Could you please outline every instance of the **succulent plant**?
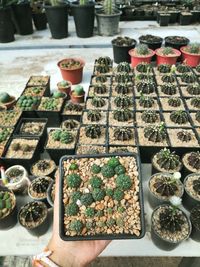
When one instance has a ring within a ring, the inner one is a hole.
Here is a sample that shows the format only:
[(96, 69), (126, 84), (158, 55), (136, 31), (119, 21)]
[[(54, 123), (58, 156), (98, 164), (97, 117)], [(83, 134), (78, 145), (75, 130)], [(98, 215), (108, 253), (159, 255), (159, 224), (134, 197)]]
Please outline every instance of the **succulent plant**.
[(23, 152), (27, 152), (32, 150), (32, 147), (30, 145), (26, 144), (22, 144), (20, 148)]
[(143, 94), (150, 94), (154, 92), (156, 87), (155, 83), (151, 81), (145, 81), (147, 80), (139, 82), (136, 86), (137, 87), (137, 91), (142, 93)]
[(161, 77), (161, 80), (166, 83), (171, 83), (175, 82), (175, 77), (170, 73), (168, 74), (166, 74)]
[(119, 127), (115, 128), (114, 132), (114, 136), (116, 140), (121, 141), (125, 141), (129, 140), (133, 138), (133, 134), (131, 130), (131, 129), (123, 127), (124, 128), (117, 128)]
[(91, 167), (91, 172), (95, 174), (97, 174), (101, 172), (101, 167), (98, 165), (94, 163)]
[(11, 129), (7, 128), (3, 128), (1, 129), (0, 130), (0, 144), (6, 141), (11, 134)]
[(79, 208), (77, 204), (73, 202), (73, 203), (68, 204), (65, 208), (65, 214), (69, 216), (74, 216), (78, 214), (79, 210)]
[(112, 197), (114, 193), (113, 189), (111, 188), (106, 188), (105, 191), (106, 191), (106, 195), (110, 197)]
[(80, 185), (82, 181), (80, 176), (78, 174), (74, 173), (70, 174), (66, 177), (66, 179), (67, 185), (71, 188), (78, 188)]
[(136, 55), (149, 55), (150, 54), (150, 50), (147, 45), (143, 44), (139, 44), (135, 49)]
[(19, 151), (20, 149), (20, 143), (13, 143), (11, 146), (12, 150), (15, 151)]
[(190, 217), (192, 224), (193, 225), (198, 229), (200, 229), (200, 206), (199, 204), (197, 205), (196, 206), (192, 208), (190, 215)]
[(116, 221), (115, 219), (111, 217), (112, 218), (107, 219), (106, 224), (108, 227), (113, 227), (111, 226), (115, 225)]
[(173, 95), (177, 93), (177, 89), (176, 85), (175, 85), (171, 83), (167, 83), (162, 85), (161, 86), (161, 90), (164, 94), (169, 95)]
[(163, 123), (162, 123), (158, 125), (154, 125), (148, 126), (144, 128), (144, 134), (145, 138), (149, 139), (147, 140), (150, 141), (151, 141), (155, 143), (159, 142), (163, 142), (166, 139), (167, 135), (166, 129)]
[(29, 223), (36, 223), (41, 220), (41, 218), (43, 215), (44, 207), (45, 207), (44, 203), (33, 201), (35, 202), (30, 202), (24, 206), (20, 213), (20, 219), (24, 226), (25, 225)]
[(144, 111), (141, 116), (141, 118), (144, 122), (149, 123), (155, 123), (159, 118), (158, 114), (154, 111), (152, 110), (146, 110), (148, 111)]
[(108, 162), (107, 164), (109, 164), (107, 165), (113, 168), (115, 168), (120, 165), (120, 162), (118, 158), (116, 157), (111, 157)]
[(62, 124), (62, 128), (69, 130), (70, 130), (74, 129), (78, 127), (78, 122), (77, 121), (72, 119), (67, 119), (69, 120), (65, 120)]
[(101, 73), (99, 74), (104, 74), (109, 72), (110, 70), (110, 69), (109, 65), (101, 64), (97, 64), (95, 67), (96, 72)]
[(146, 73), (151, 70), (152, 70), (151, 64), (144, 62), (141, 63), (136, 66), (136, 70), (141, 73)]
[(182, 106), (181, 105), (181, 99), (177, 97), (172, 97), (168, 99), (168, 102), (169, 106), (176, 107)]
[(98, 83), (94, 85), (94, 93), (97, 94), (105, 94), (107, 90), (106, 85), (102, 83)]
[(20, 97), (17, 102), (17, 106), (22, 110), (24, 110), (28, 111), (32, 110), (37, 107), (40, 102), (40, 101), (39, 97), (33, 96), (27, 96), (24, 95), (20, 96)]
[(197, 81), (196, 75), (192, 73), (183, 73), (181, 76), (181, 81), (185, 83), (193, 83)]
[(3, 93), (0, 93), (0, 103), (4, 104), (9, 102), (10, 100), (11, 102), (11, 98), (9, 94), (5, 92), (1, 92)]
[(86, 208), (85, 213), (87, 217), (91, 217), (90, 218), (95, 216), (95, 209), (91, 207), (87, 207), (89, 208)]
[(102, 116), (101, 117), (101, 112), (98, 110), (89, 110), (87, 113), (87, 119), (92, 122), (97, 122), (101, 120)]
[(197, 43), (192, 43), (194, 44), (190, 44), (184, 48), (184, 51), (187, 51), (188, 53), (195, 54), (200, 54), (200, 45)]
[(69, 226), (70, 230), (76, 232), (78, 234), (80, 234), (83, 228), (83, 223), (79, 220), (75, 219), (77, 220), (73, 220), (70, 224)]
[(177, 133), (177, 135), (178, 139), (182, 141), (183, 142), (188, 142), (192, 140), (192, 136), (191, 133), (185, 130), (181, 130), (181, 131)]
[(115, 88), (115, 91), (119, 94), (128, 94), (130, 91), (130, 86), (126, 83), (118, 83)]
[(100, 75), (96, 76), (96, 82), (99, 83), (106, 83), (107, 81), (107, 77), (104, 75)]
[(177, 111), (172, 111), (172, 114), (171, 112), (170, 117), (171, 121), (172, 121), (177, 124), (181, 125), (182, 124), (186, 124), (188, 121), (188, 115), (186, 111), (179, 110)]
[(200, 97), (194, 97), (196, 98), (192, 98), (191, 101), (191, 105), (196, 108), (199, 108), (200, 110)]
[(46, 97), (48, 98), (43, 98), (41, 104), (42, 109), (49, 111), (53, 111), (58, 110), (58, 106), (60, 105), (60, 100), (53, 97), (51, 98)]
[(74, 170), (72, 171), (77, 170), (78, 170), (78, 164), (74, 162), (70, 164), (69, 169), (70, 170)]
[(89, 181), (89, 182), (93, 189), (96, 188), (100, 188), (102, 184), (102, 182), (101, 178), (97, 176), (93, 176)]
[(172, 178), (174, 177), (170, 176), (164, 176), (164, 175), (156, 179), (156, 181), (153, 185), (153, 188), (154, 186), (156, 192), (162, 196), (167, 197), (173, 196), (175, 195), (177, 190), (178, 190), (177, 182), (178, 181)]
[(112, 65), (112, 61), (110, 57), (106, 56), (104, 57), (99, 57), (96, 61), (97, 64)]
[(172, 47), (164, 47), (163, 49), (162, 47), (161, 53), (166, 56), (170, 55), (175, 53)]
[(156, 155), (156, 161), (157, 163), (160, 167), (161, 168), (167, 171), (172, 170), (176, 170), (180, 164), (180, 158), (179, 156), (174, 153), (176, 152), (171, 152), (169, 149), (165, 148), (163, 149), (161, 149)]
[(135, 76), (135, 80), (142, 81), (140, 80), (144, 80), (154, 82), (154, 78), (152, 74), (151, 76), (151, 73), (147, 73), (149, 72), (145, 73), (140, 73)]
[(188, 85), (186, 89), (189, 94), (192, 95), (200, 95), (200, 85), (197, 83), (193, 83), (195, 84)]
[(121, 73), (116, 73), (115, 77), (115, 81), (118, 83), (125, 83), (132, 82), (132, 75), (128, 74), (130, 73), (124, 72), (119, 72)]
[(102, 166), (101, 171), (102, 175), (106, 178), (110, 178), (114, 176), (115, 175), (115, 171), (114, 171), (113, 167), (112, 167), (107, 164), (106, 164)]
[(179, 73), (183, 73), (190, 72), (190, 67), (184, 64), (180, 64), (176, 66), (178, 67), (176, 68)]
[(89, 125), (85, 127), (85, 133), (87, 137), (94, 139), (99, 138), (101, 135), (101, 127), (98, 125)]
[(200, 111), (197, 111), (195, 115), (195, 119), (200, 123)]
[(80, 104), (75, 104), (71, 102), (70, 102), (66, 104), (65, 109), (65, 110), (69, 111), (73, 111), (80, 112), (84, 109), (83, 108)]
[(115, 168), (115, 173), (118, 175), (124, 174), (126, 171), (125, 167), (124, 166), (120, 164), (121, 165), (117, 165)]
[(144, 96), (142, 93), (141, 96), (139, 100), (139, 105), (144, 108), (151, 108), (155, 102), (153, 98), (148, 96)]
[(73, 90), (73, 94), (77, 96), (81, 96), (85, 94), (85, 92), (83, 86), (79, 85), (76, 85), (74, 89)]
[(104, 189), (96, 188), (92, 191), (92, 195), (95, 201), (99, 201), (103, 200), (106, 194)]
[(74, 138), (71, 132), (68, 131), (63, 129), (64, 130), (56, 130), (52, 131), (52, 137), (54, 141), (58, 141), (64, 144), (68, 144), (73, 142), (74, 140)]
[(112, 44), (114, 44), (118, 46), (131, 46), (134, 42), (135, 44), (135, 40), (131, 38), (126, 36), (122, 37), (123, 36), (118, 36), (118, 37), (112, 40)]
[(193, 181), (193, 188), (195, 192), (199, 195), (200, 195), (200, 177), (197, 178), (197, 179)]
[(80, 61), (70, 58), (72, 59), (63, 60), (60, 65), (62, 68), (67, 69), (77, 69), (81, 67), (82, 63)]
[(13, 205), (12, 200), (11, 193), (7, 191), (0, 191), (0, 219), (1, 219), (6, 216), (12, 211)]
[(117, 72), (127, 72), (127, 73), (131, 72), (131, 68), (129, 63), (127, 62), (122, 62), (118, 64), (117, 68)]
[(70, 196), (70, 200), (72, 203), (76, 203), (77, 201), (81, 199), (82, 193), (79, 191), (74, 191), (76, 192), (72, 192)]
[(119, 188), (116, 188), (114, 191), (113, 195), (113, 199), (119, 201), (121, 201), (124, 197), (124, 191)]
[(159, 218), (159, 222), (162, 230), (165, 230), (171, 232), (169, 233), (174, 233), (178, 231), (182, 231), (182, 226), (184, 223), (182, 212), (180, 214), (180, 211), (176, 210), (175, 210), (171, 207), (168, 208), (164, 210), (164, 211), (160, 213)]
[(113, 118), (118, 121), (121, 122), (129, 121), (133, 116), (133, 114), (131, 110), (127, 109), (117, 109), (119, 110), (114, 110), (113, 113)]
[(33, 181), (31, 186), (33, 191), (37, 193), (38, 194), (46, 193), (50, 183), (51, 182), (49, 178), (45, 177), (40, 177), (38, 178)]
[(193, 168), (197, 170), (200, 170), (200, 152), (198, 151), (196, 152), (191, 152), (189, 156), (188, 157), (188, 164)]
[(101, 107), (105, 106), (106, 102), (105, 99), (101, 98), (103, 97), (98, 97), (96, 96), (92, 98), (91, 104), (95, 107), (97, 108), (101, 108)]
[(132, 103), (132, 98), (126, 95), (121, 95), (116, 97), (115, 96), (114, 102), (117, 107), (124, 108), (128, 108)]
[(85, 207), (90, 206), (94, 201), (94, 197), (93, 199), (92, 193), (85, 193), (84, 195), (83, 193), (80, 200), (82, 205), (87, 206)]
[(167, 64), (160, 64), (157, 68), (160, 73), (169, 73), (171, 70), (171, 65)]
[(121, 174), (117, 176), (116, 181), (116, 186), (121, 189), (123, 190), (127, 190), (130, 189), (132, 185), (132, 181), (129, 175)]

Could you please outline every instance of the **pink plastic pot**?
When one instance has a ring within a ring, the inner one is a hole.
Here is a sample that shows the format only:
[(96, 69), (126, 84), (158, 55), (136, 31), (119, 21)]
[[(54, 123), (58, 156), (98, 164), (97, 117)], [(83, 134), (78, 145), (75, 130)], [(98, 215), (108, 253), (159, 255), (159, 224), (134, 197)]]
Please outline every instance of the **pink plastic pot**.
[(151, 58), (154, 56), (155, 52), (153, 50), (149, 49), (150, 50), (150, 54), (148, 55), (143, 56), (139, 55), (137, 55), (134, 53), (135, 49), (130, 49), (132, 50), (128, 50), (130, 51), (128, 52), (131, 57), (131, 65), (132, 67), (136, 67), (139, 64), (143, 62), (147, 63), (151, 63)]
[(157, 65), (165, 64), (174, 65), (175, 65), (178, 58), (181, 54), (181, 52), (179, 50), (175, 49), (173, 49), (174, 53), (175, 54), (169, 55), (160, 55), (159, 51), (162, 51), (162, 48), (158, 48), (160, 49), (156, 49), (155, 52), (157, 57), (156, 60)]
[(183, 47), (180, 48), (180, 49), (182, 53), (182, 61), (187, 65), (192, 66), (190, 67), (195, 67), (200, 64), (200, 54), (192, 54), (183, 50), (188, 47), (186, 46)]

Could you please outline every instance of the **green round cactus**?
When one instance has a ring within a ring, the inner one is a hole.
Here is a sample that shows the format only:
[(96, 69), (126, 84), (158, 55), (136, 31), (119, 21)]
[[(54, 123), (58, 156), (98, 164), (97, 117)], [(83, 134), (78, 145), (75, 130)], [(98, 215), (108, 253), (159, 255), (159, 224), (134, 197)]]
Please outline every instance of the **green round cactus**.
[(75, 203), (71, 203), (67, 205), (65, 209), (65, 214), (69, 216), (74, 216), (78, 214), (79, 210), (79, 208), (77, 204)]
[(121, 188), (117, 188), (114, 190), (113, 199), (119, 201), (120, 201), (124, 198), (124, 194), (123, 190), (119, 189)]
[(118, 83), (115, 88), (115, 92), (119, 93), (117, 94), (123, 94), (121, 95), (128, 94), (130, 93), (130, 86), (126, 83)]
[(71, 222), (69, 226), (70, 230), (76, 232), (78, 234), (80, 234), (83, 229), (83, 223), (79, 220), (75, 220)]
[(73, 94), (77, 96), (81, 96), (85, 94), (85, 92), (83, 86), (80, 85), (76, 85), (73, 91)]
[(121, 174), (117, 176), (116, 181), (116, 186), (121, 189), (123, 190), (127, 190), (130, 189), (132, 185), (132, 181), (129, 175)]
[(89, 181), (89, 182), (93, 189), (96, 188), (100, 188), (102, 184), (102, 182), (101, 178), (97, 176), (93, 176)]
[(113, 168), (114, 168), (120, 165), (120, 162), (118, 158), (116, 157), (112, 157), (112, 159), (111, 157), (107, 163), (107, 165)]
[(148, 141), (151, 141), (155, 143), (160, 142), (164, 142), (162, 141), (166, 140), (167, 134), (166, 129), (163, 123), (162, 124), (153, 126), (155, 125), (148, 126), (144, 128), (144, 137), (148, 139)]
[(122, 62), (118, 64), (117, 68), (117, 72), (127, 72), (127, 73), (131, 72), (131, 68), (129, 63), (127, 62)]
[(116, 109), (118, 110), (114, 110), (113, 114), (113, 118), (118, 121), (121, 122), (130, 121), (128, 120), (132, 119), (133, 115), (133, 112), (131, 110), (127, 109)]
[(95, 96), (96, 97), (93, 97), (91, 102), (92, 106), (97, 107), (95, 108), (100, 108), (104, 106), (105, 106), (106, 102), (104, 98)]
[(104, 199), (105, 195), (106, 195), (105, 190), (99, 188), (95, 188), (92, 192), (92, 195), (95, 201), (100, 201)]
[(89, 208), (86, 208), (85, 213), (86, 216), (91, 218), (95, 216), (95, 209), (91, 207), (87, 207)]
[(115, 139), (121, 141), (125, 141), (129, 140), (133, 138), (133, 134), (131, 130), (132, 129), (126, 128), (119, 128), (117, 127), (114, 131), (114, 135)]
[(129, 108), (127, 107), (131, 106), (132, 102), (132, 98), (128, 96), (124, 95), (120, 95), (120, 96), (115, 97), (114, 102), (117, 107), (122, 108)]
[(115, 171), (114, 171), (113, 167), (110, 166), (106, 164), (103, 166), (102, 165), (101, 171), (102, 175), (106, 178), (110, 178), (114, 176), (115, 175)]
[(92, 122), (96, 122), (100, 121), (102, 116), (101, 117), (101, 112), (98, 110), (89, 110), (87, 113), (87, 119)]
[(161, 90), (164, 94), (169, 95), (175, 95), (177, 92), (177, 88), (175, 84), (170, 83), (166, 83), (166, 84), (161, 85)]
[(160, 64), (157, 68), (160, 73), (169, 73), (171, 70), (171, 65), (167, 64)]
[(75, 203), (79, 200), (81, 199), (82, 193), (79, 191), (74, 191), (76, 192), (72, 192), (70, 196), (70, 200), (74, 203)]
[(101, 135), (101, 127), (98, 125), (89, 125), (85, 127), (85, 133), (87, 137), (94, 139), (99, 138)]
[(91, 171), (95, 174), (97, 174), (101, 172), (101, 167), (99, 165), (95, 164), (93, 164), (91, 168)]
[(92, 204), (94, 200), (92, 194), (90, 193), (86, 193), (82, 195), (80, 200), (82, 204), (82, 205), (86, 206), (86, 207), (91, 205)]
[(0, 93), (0, 103), (4, 103), (2, 104), (8, 103), (11, 99), (10, 95), (8, 93), (4, 92)]
[(127, 171), (126, 170), (124, 166), (120, 164), (121, 165), (116, 166), (115, 169), (115, 173), (118, 175), (123, 174)]
[(149, 123), (155, 123), (159, 118), (158, 114), (154, 111), (152, 110), (146, 110), (148, 111), (144, 111), (141, 116), (141, 118), (144, 122)]
[(144, 96), (142, 93), (141, 96), (139, 100), (139, 105), (144, 108), (151, 108), (155, 102), (153, 98), (148, 96)]
[(71, 174), (66, 177), (67, 185), (72, 188), (78, 188), (80, 185), (82, 181), (80, 176), (78, 174), (74, 173)]
[(172, 111), (172, 114), (171, 112), (170, 117), (171, 121), (172, 121), (177, 124), (185, 124), (187, 123), (189, 119), (186, 111), (179, 110), (177, 111)]
[(188, 85), (186, 89), (189, 94), (192, 95), (200, 95), (200, 84), (196, 83), (190, 85)]
[(172, 97), (168, 99), (168, 102), (169, 106), (176, 107), (182, 106), (181, 105), (181, 99), (177, 97)]

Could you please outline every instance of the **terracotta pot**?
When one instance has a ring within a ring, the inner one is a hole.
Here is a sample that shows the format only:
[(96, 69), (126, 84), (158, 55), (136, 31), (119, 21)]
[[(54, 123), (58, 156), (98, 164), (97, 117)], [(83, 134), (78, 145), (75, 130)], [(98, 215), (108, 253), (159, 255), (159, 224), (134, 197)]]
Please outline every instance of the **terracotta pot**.
[(10, 101), (6, 103), (3, 103), (4, 106), (8, 109), (13, 107), (16, 101), (16, 98), (14, 96), (10, 96)]
[(181, 54), (182, 53), (178, 50), (176, 49), (173, 49), (174, 53), (173, 55), (160, 55), (159, 53), (160, 49), (156, 49), (155, 52), (157, 57), (156, 60), (157, 65), (166, 64), (172, 65), (176, 64), (176, 62), (178, 58)]
[(70, 84), (69, 85), (68, 87), (62, 87), (64, 86), (60, 85), (60, 81), (58, 84), (57, 82), (57, 85), (59, 91), (64, 93), (68, 95), (69, 96), (70, 95), (72, 83), (68, 81), (66, 81)]
[(142, 56), (138, 55), (134, 55), (133, 53), (135, 49), (132, 49), (128, 52), (131, 57), (131, 65), (132, 67), (136, 67), (139, 64), (143, 62), (150, 63), (152, 58), (155, 53), (153, 50), (149, 49), (150, 50), (150, 54), (148, 55)]
[(180, 49), (182, 53), (182, 59), (184, 63), (192, 67), (195, 67), (200, 64), (200, 54), (192, 54), (188, 52), (184, 51), (184, 49), (188, 46), (183, 46), (185, 47), (181, 47)]
[[(75, 58), (67, 58), (62, 60), (57, 63), (58, 67), (60, 68), (61, 74), (64, 80), (68, 80), (69, 81), (73, 84), (79, 84), (82, 80), (83, 70), (84, 64), (85, 66), (85, 61), (81, 60), (83, 59)], [(81, 64), (82, 65), (78, 68), (74, 69), (68, 69), (60, 66), (62, 62), (72, 60), (72, 59), (80, 62)]]
[(70, 93), (71, 102), (76, 103), (84, 103), (85, 93), (84, 94), (79, 96), (80, 95), (74, 95), (72, 90)]

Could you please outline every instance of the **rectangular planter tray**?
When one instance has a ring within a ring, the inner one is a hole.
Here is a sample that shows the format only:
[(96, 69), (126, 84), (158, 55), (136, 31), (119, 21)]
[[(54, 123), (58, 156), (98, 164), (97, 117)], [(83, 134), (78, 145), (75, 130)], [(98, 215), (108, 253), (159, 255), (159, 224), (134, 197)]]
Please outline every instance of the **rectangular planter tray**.
[(61, 113), (58, 111), (41, 111), (37, 110), (36, 113), (38, 118), (46, 118), (48, 120), (47, 125), (47, 127), (60, 127), (61, 121)]
[(40, 87), (38, 86), (46, 87), (45, 94), (44, 96), (48, 96), (46, 97), (50, 96), (50, 76), (46, 76), (48, 77), (48, 81), (47, 81), (46, 85), (37, 84), (35, 85), (29, 85), (29, 83), (32, 77), (36, 76), (43, 76), (41, 75), (34, 75), (32, 76), (31, 75), (27, 83), (25, 88), (28, 87)]
[[(145, 233), (145, 227), (144, 206), (143, 191), (142, 186), (141, 167), (141, 163), (139, 158), (136, 154), (132, 153), (128, 153), (130, 154), (123, 155), (119, 154), (115, 154), (109, 155), (110, 154), (90, 155), (84, 155), (66, 156), (62, 157), (59, 164), (59, 172), (60, 176), (59, 183), (59, 217), (60, 215), (59, 222), (59, 233), (62, 240), (67, 241), (93, 240), (112, 240), (117, 239), (115, 240), (126, 239), (140, 239), (144, 237)], [(112, 157), (115, 156), (120, 156), (124, 157), (131, 156), (135, 158), (137, 163), (138, 170), (139, 176), (138, 178), (140, 182), (139, 185), (140, 188), (139, 193), (140, 210), (141, 232), (139, 236), (138, 237), (134, 235), (128, 234), (100, 234), (92, 236), (77, 236), (73, 237), (67, 236), (64, 233), (63, 223), (64, 215), (63, 194), (63, 170), (62, 166), (63, 162), (67, 159), (91, 158), (101, 158)]]

